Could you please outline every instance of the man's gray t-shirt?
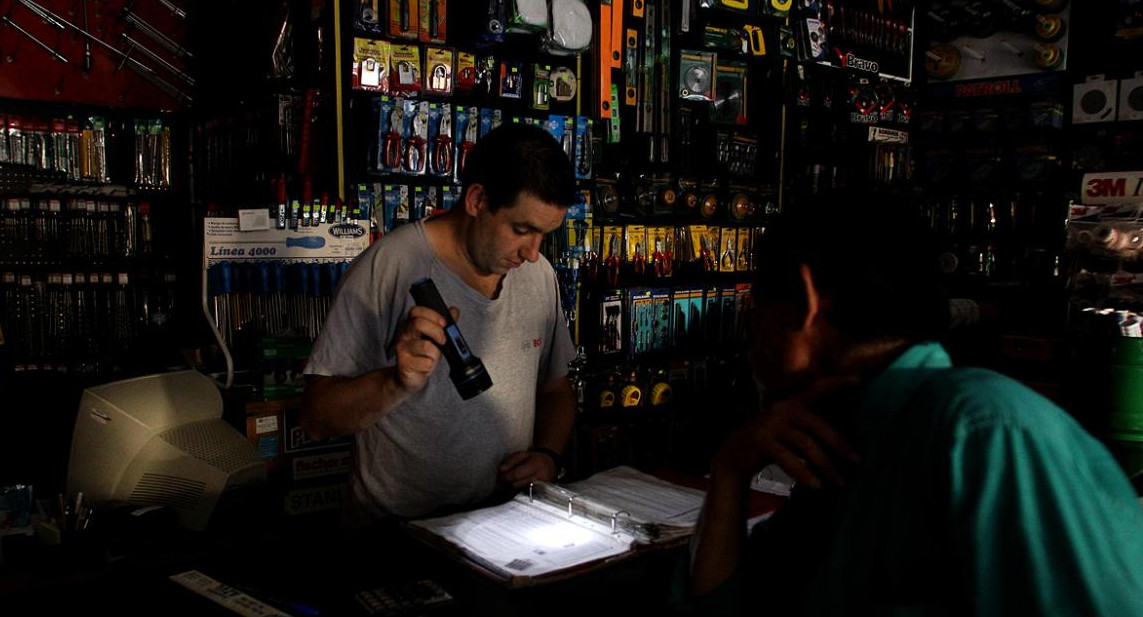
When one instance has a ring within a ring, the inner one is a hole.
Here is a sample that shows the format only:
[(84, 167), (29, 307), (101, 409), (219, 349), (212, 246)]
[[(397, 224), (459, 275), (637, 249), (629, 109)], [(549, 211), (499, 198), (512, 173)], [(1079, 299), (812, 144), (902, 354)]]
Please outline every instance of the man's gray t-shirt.
[(559, 302), (558, 282), (552, 266), (542, 255), (536, 263), (525, 263), (506, 274), (497, 300), (490, 299), (469, 286), (437, 258), (428, 241), (422, 221), (399, 227), (358, 256), (343, 278), (328, 317), (307, 364), (308, 374), (354, 376), (396, 363), (391, 340), (415, 303), (409, 292), (412, 283), (431, 276), (446, 304), (460, 309), (457, 324), (473, 353), (480, 357), (494, 385), (474, 398), (463, 402), (449, 377), (449, 367), (443, 357), (425, 387), (353, 439), (354, 470), (351, 483), (354, 506), (350, 522), (363, 524), (388, 514), (406, 517), (421, 516), (445, 506), (467, 504), (484, 499), (495, 491), (499, 465), (505, 457), (532, 446), (537, 388), (547, 380), (564, 376), (575, 353)]

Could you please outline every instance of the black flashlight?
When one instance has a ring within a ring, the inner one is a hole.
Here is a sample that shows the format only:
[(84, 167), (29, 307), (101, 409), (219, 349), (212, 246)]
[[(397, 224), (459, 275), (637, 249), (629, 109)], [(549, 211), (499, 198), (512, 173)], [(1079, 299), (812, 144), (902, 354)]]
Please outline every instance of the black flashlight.
[(411, 285), (410, 292), (417, 305), (429, 308), (440, 314), (446, 321), (445, 329), (446, 343), (439, 346), (450, 367), (450, 377), (463, 400), (469, 400), (492, 386), (492, 381), (480, 359), (472, 353), (431, 278), (424, 278)]

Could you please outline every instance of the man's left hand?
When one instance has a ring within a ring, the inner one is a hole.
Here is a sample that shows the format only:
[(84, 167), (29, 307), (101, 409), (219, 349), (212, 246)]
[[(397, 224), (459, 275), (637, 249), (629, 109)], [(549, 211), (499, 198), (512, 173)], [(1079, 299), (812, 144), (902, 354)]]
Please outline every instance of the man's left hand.
[(524, 488), (530, 483), (537, 480), (550, 482), (555, 480), (559, 471), (556, 467), (556, 463), (547, 453), (524, 451), (515, 453), (504, 460), (499, 467), (499, 479), (501, 484), (511, 486), (516, 489)]

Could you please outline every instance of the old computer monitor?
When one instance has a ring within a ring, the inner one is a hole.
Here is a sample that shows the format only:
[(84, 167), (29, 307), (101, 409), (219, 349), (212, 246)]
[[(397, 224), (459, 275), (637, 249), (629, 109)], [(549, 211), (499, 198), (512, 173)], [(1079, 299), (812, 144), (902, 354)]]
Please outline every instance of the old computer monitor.
[(67, 475), (67, 490), (70, 496), (82, 492), (88, 503), (126, 502), (131, 504), (167, 506), (174, 511), (181, 526), (194, 530), (205, 530), (220, 505), (266, 482), (266, 465), (244, 435), (222, 419), (223, 399), (215, 381), (193, 369), (132, 378), (91, 387), (82, 393), (74, 428)]

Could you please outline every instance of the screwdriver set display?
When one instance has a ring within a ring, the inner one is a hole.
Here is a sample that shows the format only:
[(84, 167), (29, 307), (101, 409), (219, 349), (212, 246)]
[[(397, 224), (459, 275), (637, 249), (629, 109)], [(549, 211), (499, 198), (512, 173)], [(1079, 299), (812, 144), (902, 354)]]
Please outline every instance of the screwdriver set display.
[(203, 301), (207, 319), (225, 346), (233, 347), (244, 334), (252, 341), (259, 336), (301, 335), (315, 340), (328, 312), (340, 278), (354, 257), (369, 246), (370, 239), (364, 226), (356, 222), (312, 224), (291, 229), (241, 230), (238, 219), (222, 217), (207, 218), (204, 233)]

